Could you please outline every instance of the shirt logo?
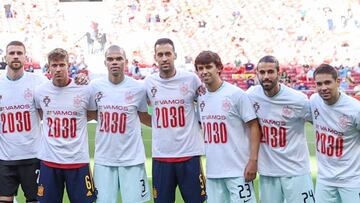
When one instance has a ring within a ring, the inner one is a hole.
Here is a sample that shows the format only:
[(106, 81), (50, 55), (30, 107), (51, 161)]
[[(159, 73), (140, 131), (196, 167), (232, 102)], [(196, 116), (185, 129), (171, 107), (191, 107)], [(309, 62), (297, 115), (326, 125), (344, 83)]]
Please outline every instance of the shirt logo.
[(45, 96), (44, 100), (43, 98), (43, 102), (45, 105), (45, 107), (48, 107), (48, 105), (51, 101), (52, 100), (48, 97), (50, 96)]
[(81, 102), (82, 100), (81, 96), (77, 95), (78, 96), (74, 97), (73, 102), (74, 107), (80, 107), (81, 106)]
[(224, 99), (226, 100), (223, 100), (222, 105), (222, 110), (226, 112), (228, 112), (230, 109), (232, 105), (230, 101), (228, 99)]
[(157, 92), (157, 89), (154, 85), (151, 90), (151, 93), (152, 97), (156, 97), (155, 96)]
[(258, 113), (258, 111), (260, 107), (261, 106), (257, 103), (259, 102), (255, 102), (253, 105), (253, 107), (255, 111), (255, 113)]
[(41, 184), (40, 186), (39, 184), (37, 194), (39, 197), (43, 197), (44, 195), (44, 188)]
[(292, 108), (288, 106), (284, 106), (282, 110), (282, 116), (285, 118), (292, 118), (294, 113), (293, 109)]
[(205, 102), (203, 101), (201, 101), (200, 106), (199, 104), (201, 112), (203, 112), (205, 106)]
[(28, 88), (24, 91), (24, 98), (27, 100), (31, 101), (33, 99), (33, 95), (31, 90)]
[(314, 118), (317, 119), (320, 114), (319, 113), (318, 109), (316, 108), (314, 111)]
[(188, 84), (184, 83), (183, 82), (180, 86), (180, 92), (182, 95), (186, 95), (188, 93), (189, 89), (189, 88)]
[(342, 129), (346, 129), (348, 125), (349, 122), (350, 124), (350, 120), (351, 121), (349, 117), (345, 115), (343, 115), (339, 117), (339, 124)]
[(95, 96), (95, 101), (96, 103), (100, 102), (103, 97), (103, 93), (100, 91), (96, 93)]
[(134, 94), (130, 91), (126, 92), (125, 93), (125, 100), (127, 103), (131, 103), (134, 99)]

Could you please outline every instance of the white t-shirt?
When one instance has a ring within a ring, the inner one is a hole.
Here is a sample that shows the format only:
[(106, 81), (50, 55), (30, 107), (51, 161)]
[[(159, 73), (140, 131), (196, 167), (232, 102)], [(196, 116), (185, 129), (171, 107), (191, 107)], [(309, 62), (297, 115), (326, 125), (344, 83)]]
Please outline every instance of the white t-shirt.
[(138, 112), (147, 112), (146, 91), (143, 84), (129, 77), (125, 77), (124, 81), (119, 84), (114, 84), (110, 82), (108, 78), (104, 78), (92, 81), (90, 85), (92, 87), (91, 100), (90, 105), (98, 110), (98, 114), (96, 132), (95, 163), (110, 166), (128, 166), (140, 164), (145, 162), (145, 152), (141, 134), (141, 126)]
[(44, 81), (42, 77), (38, 75), (26, 72), (24, 74), (19, 80), (12, 81), (7, 78), (6, 74), (1, 75), (0, 80), (0, 156), (0, 160), (18, 160), (36, 158), (36, 154), (38, 149), (38, 142), (40, 135), (40, 119), (33, 99), (35, 88), (38, 86)]
[(205, 151), (207, 162), (206, 166), (207, 170), (207, 178), (243, 177), (244, 171), (250, 155), (250, 137), (249, 132), (247, 129), (246, 122), (256, 119), (256, 116), (249, 99), (245, 92), (239, 88), (226, 82), (224, 82), (220, 88), (214, 92), (206, 92), (205, 95), (199, 97), (198, 107), (204, 135)]
[(318, 170), (317, 181), (323, 184), (338, 187), (360, 187), (360, 102), (357, 100), (343, 93), (342, 93), (336, 103), (332, 105), (327, 105), (318, 94), (313, 94), (310, 99), (314, 129), (316, 138), (315, 142), (317, 151)]
[(283, 177), (296, 176), (310, 173), (309, 154), (305, 132), (305, 121), (311, 120), (311, 114), (308, 100), (306, 95), (281, 84), (280, 90), (275, 96), (271, 97), (266, 96), (263, 89), (260, 85), (254, 86), (247, 91), (259, 120), (262, 130), (259, 153), (258, 165), (259, 173), (266, 176)]
[(156, 158), (171, 158), (191, 156), (201, 155), (204, 153), (203, 142), (198, 121), (195, 115), (195, 101), (197, 97), (197, 90), (201, 85), (199, 78), (194, 73), (177, 70), (176, 75), (171, 78), (163, 79), (157, 74), (150, 75), (145, 78), (145, 86), (147, 90), (147, 94), (150, 104), (153, 108), (152, 121), (152, 156)]
[(94, 109), (89, 109), (90, 94), (90, 90), (89, 86), (76, 85), (72, 79), (71, 83), (64, 87), (58, 87), (53, 85), (52, 80), (38, 87), (35, 92), (35, 98), (36, 108), (42, 109), (43, 113), (42, 135), (39, 150), (39, 159), (60, 164), (65, 164), (88, 163), (89, 159), (88, 134), (87, 129), (87, 110), (96, 110)]

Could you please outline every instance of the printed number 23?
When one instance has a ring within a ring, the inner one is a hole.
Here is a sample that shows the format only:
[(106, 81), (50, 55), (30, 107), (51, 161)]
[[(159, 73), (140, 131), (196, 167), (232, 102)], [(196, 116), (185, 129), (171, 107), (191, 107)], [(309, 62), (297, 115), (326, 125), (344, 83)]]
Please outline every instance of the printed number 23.
[(243, 199), (247, 197), (251, 197), (251, 192), (250, 185), (247, 183), (243, 184), (245, 185), (238, 185), (239, 189), (240, 187), (239, 194), (240, 198)]

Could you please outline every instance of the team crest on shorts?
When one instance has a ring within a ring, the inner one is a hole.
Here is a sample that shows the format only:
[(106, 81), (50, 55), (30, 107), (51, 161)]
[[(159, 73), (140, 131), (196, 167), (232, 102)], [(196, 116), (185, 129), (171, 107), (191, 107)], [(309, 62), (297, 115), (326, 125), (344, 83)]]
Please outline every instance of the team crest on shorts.
[(43, 102), (45, 105), (45, 107), (48, 107), (48, 105), (51, 101), (52, 100), (48, 97), (50, 96), (45, 96), (43, 100)]
[(151, 96), (154, 97), (156, 96), (157, 90), (156, 86), (153, 86), (151, 90)]
[(24, 91), (24, 98), (29, 101), (31, 101), (33, 99), (33, 95), (31, 90), (28, 88)]
[(134, 99), (135, 96), (134, 95), (131, 91), (127, 91), (126, 93), (125, 91), (125, 102), (127, 103), (131, 103)]
[(314, 111), (314, 118), (317, 119), (320, 114), (319, 113), (318, 109), (316, 108)]
[(37, 194), (39, 197), (43, 197), (44, 195), (44, 188), (41, 184), (40, 186), (39, 184)]
[(73, 102), (74, 107), (80, 107), (81, 106), (81, 102), (82, 100), (81, 96), (77, 95), (78, 96), (74, 97)]
[(153, 195), (154, 199), (156, 199), (158, 195), (157, 189), (154, 187), (153, 188)]
[(282, 110), (282, 116), (285, 118), (292, 118), (294, 115), (294, 111), (291, 107), (287, 106), (284, 106)]
[(183, 82), (180, 86), (180, 92), (182, 95), (186, 95), (188, 93), (189, 89), (189, 88), (188, 84), (184, 83)]
[(202, 100), (199, 106), (202, 113), (203, 111), (205, 106), (205, 102), (203, 101)]
[(104, 94), (100, 91), (96, 93), (95, 96), (95, 101), (96, 103), (100, 102), (104, 95), (102, 95)]
[(348, 116), (344, 115), (343, 115), (339, 117), (339, 126), (343, 129), (347, 129), (348, 125), (349, 122), (350, 124), (351, 120)]
[(230, 109), (232, 105), (230, 101), (230, 99), (229, 101), (226, 97), (226, 99), (222, 101), (222, 110), (226, 112), (228, 112)]
[(86, 195), (88, 197), (92, 196), (94, 194), (90, 191), (88, 191)]
[(255, 111), (255, 113), (258, 113), (259, 108), (260, 110), (260, 104), (259, 106), (258, 102), (255, 102), (253, 105), (253, 107)]

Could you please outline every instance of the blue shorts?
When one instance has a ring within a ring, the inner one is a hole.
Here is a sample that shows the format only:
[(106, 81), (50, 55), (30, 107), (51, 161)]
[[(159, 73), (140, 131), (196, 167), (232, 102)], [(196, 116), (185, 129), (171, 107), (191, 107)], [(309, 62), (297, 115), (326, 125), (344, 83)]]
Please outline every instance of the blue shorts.
[(355, 188), (341, 187), (337, 187), (325, 185), (318, 182), (317, 181), (315, 192), (316, 203), (359, 203), (360, 201), (360, 187)]
[(158, 161), (153, 159), (152, 169), (153, 177), (153, 194), (155, 203), (164, 203), (175, 202), (175, 195), (176, 187), (179, 186), (180, 191), (182, 195), (184, 202), (197, 203), (201, 203), (206, 200), (205, 179), (203, 173), (202, 167), (200, 161), (201, 161), (199, 156), (194, 156), (189, 160), (182, 162), (164, 162)]
[(260, 199), (262, 203), (266, 203), (283, 202), (285, 199), (287, 203), (315, 203), (315, 195), (313, 187), (313, 184), (310, 173), (305, 175), (286, 177), (278, 177), (266, 176), (260, 175)]
[(74, 169), (65, 169), (53, 168), (48, 166), (41, 162), (40, 167), (40, 174), (38, 190), (38, 200), (42, 203), (61, 203), (63, 199), (64, 188), (66, 185), (66, 188), (70, 202), (86, 203), (90, 203), (96, 201), (96, 192), (91, 174), (90, 175), (89, 165)]

